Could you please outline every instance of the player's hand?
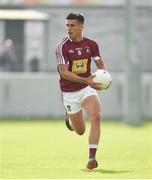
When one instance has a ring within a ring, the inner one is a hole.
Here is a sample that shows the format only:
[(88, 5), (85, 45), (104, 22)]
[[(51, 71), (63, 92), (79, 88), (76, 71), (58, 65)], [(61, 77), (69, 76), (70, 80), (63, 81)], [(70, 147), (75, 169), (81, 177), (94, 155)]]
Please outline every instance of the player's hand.
[(102, 90), (102, 84), (97, 82), (93, 81), (93, 79), (95, 76), (96, 75), (92, 75), (87, 78), (86, 79), (86, 83), (91, 87), (96, 90)]

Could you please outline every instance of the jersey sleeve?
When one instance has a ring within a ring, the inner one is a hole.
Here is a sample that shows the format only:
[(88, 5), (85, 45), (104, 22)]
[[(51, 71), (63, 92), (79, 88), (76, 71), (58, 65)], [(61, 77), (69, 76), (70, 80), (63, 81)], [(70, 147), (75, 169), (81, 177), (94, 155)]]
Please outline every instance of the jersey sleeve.
[(92, 56), (94, 60), (98, 60), (102, 59), (101, 55), (100, 54), (98, 44), (95, 42), (93, 42), (92, 45)]
[(56, 49), (56, 52), (55, 50), (57, 64), (67, 64), (68, 63), (68, 59), (66, 49), (65, 47), (59, 44)]

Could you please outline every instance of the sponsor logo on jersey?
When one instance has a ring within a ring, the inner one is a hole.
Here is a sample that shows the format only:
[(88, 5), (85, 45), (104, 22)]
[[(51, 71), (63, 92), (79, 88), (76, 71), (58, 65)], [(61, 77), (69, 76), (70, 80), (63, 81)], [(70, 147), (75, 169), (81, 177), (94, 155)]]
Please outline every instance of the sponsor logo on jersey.
[(81, 59), (79, 60), (73, 60), (72, 68), (72, 72), (77, 73), (75, 74), (80, 74), (88, 72), (87, 71), (87, 69), (88, 59)]

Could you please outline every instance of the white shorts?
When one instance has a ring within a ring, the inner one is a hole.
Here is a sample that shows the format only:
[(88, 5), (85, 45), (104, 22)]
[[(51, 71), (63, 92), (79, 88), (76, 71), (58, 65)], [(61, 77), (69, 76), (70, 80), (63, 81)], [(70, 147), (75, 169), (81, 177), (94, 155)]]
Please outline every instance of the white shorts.
[(63, 102), (66, 110), (68, 114), (73, 114), (78, 112), (82, 110), (82, 104), (85, 98), (92, 95), (97, 95), (98, 97), (97, 91), (89, 86), (86, 87), (78, 91), (74, 92), (63, 92)]

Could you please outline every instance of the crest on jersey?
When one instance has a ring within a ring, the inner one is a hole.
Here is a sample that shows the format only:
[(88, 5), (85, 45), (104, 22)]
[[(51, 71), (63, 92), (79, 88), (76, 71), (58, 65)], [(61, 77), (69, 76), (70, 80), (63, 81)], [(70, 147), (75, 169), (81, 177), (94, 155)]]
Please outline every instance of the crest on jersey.
[(86, 53), (89, 54), (90, 52), (90, 48), (91, 47), (87, 46), (84, 48), (86, 49)]

